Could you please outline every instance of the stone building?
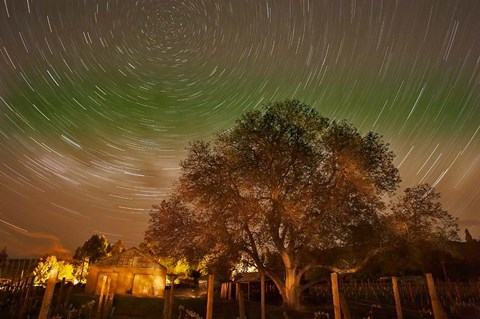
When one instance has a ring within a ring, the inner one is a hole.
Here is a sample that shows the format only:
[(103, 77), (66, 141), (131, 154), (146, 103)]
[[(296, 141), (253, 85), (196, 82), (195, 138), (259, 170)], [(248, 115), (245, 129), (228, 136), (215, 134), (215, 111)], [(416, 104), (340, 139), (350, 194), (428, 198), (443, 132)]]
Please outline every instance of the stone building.
[(111, 279), (110, 290), (117, 294), (129, 294), (139, 296), (164, 297), (166, 278), (166, 268), (157, 262), (152, 258), (146, 255), (136, 248), (130, 248), (122, 253), (102, 259), (89, 266), (87, 279), (87, 283), (85, 289), (85, 294), (100, 294), (104, 276)]

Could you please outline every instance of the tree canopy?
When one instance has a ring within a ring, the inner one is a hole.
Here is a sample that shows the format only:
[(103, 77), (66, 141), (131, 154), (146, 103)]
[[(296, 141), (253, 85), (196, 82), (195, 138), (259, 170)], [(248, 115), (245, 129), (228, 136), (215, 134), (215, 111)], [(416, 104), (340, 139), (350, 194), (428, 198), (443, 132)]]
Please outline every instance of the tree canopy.
[(421, 184), (414, 187), (405, 189), (403, 194), (391, 205), (391, 209), (392, 213), (389, 217), (391, 223), (394, 231), (392, 233), (395, 239), (391, 241), (397, 245), (407, 245), (411, 247), (422, 245), (426, 243), (440, 247), (445, 246), (445, 243), (451, 240), (459, 240), (458, 233), (459, 230), (456, 218), (452, 217), (447, 211), (443, 209), (439, 200), (440, 195), (434, 188), (427, 184)]
[(109, 252), (109, 254), (113, 256), (121, 253), (125, 251), (126, 250), (124, 242), (121, 240), (119, 240), (112, 245), (111, 246)]
[(246, 256), (259, 271), (269, 276), (276, 284), (287, 306), (298, 307), (301, 290), (306, 288), (300, 280), (309, 269), (320, 266), (339, 271), (356, 269), (381, 246), (387, 227), (384, 198), (395, 191), (401, 179), (393, 163), (394, 155), (378, 134), (371, 132), (362, 134), (353, 126), (345, 122), (333, 121), (319, 115), (316, 110), (295, 99), (266, 105), (264, 109), (245, 113), (231, 130), (220, 133), (211, 142), (195, 141), (188, 147), (186, 159), (181, 162), (180, 177), (169, 198), (153, 207), (145, 238), (152, 243), (154, 250), (179, 259), (185, 257), (192, 261), (205, 260), (212, 272), (219, 266)]
[[(84, 244), (76, 249), (74, 255), (74, 259), (81, 260), (87, 260), (90, 262), (94, 262), (99, 259), (108, 256), (111, 249), (111, 247), (107, 240), (105, 236), (96, 234), (95, 234), (90, 237), (90, 239), (86, 240)], [(117, 248), (120, 249), (122, 248), (120, 246), (124, 243), (117, 243), (119, 247)]]
[(65, 277), (66, 281), (74, 282), (76, 278), (74, 272), (74, 265), (68, 262), (63, 260), (59, 261), (54, 255), (50, 255), (40, 261), (39, 262), (36, 267), (33, 271), (35, 285), (45, 285), (49, 279), (50, 273), (53, 269), (57, 269), (57, 279)]
[[(444, 210), (439, 200), (441, 195), (434, 188), (427, 184), (421, 184), (414, 187), (406, 188), (404, 192), (390, 202), (389, 209), (384, 219), (384, 233), (382, 254), (377, 255), (366, 265), (367, 269), (361, 271), (366, 274), (396, 275), (409, 274), (417, 274), (427, 272), (434, 272), (439, 269), (433, 265), (439, 265), (447, 259), (451, 258), (459, 253), (454, 247), (453, 241), (459, 240), (457, 220)], [(441, 276), (445, 275), (444, 271), (440, 271)]]

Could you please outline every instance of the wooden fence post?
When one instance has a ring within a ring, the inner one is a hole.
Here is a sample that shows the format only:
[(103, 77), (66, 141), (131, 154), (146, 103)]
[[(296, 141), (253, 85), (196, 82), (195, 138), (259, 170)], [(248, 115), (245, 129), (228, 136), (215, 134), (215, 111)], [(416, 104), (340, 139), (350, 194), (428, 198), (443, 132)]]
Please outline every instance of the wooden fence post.
[(114, 291), (112, 291), (107, 294), (106, 299), (104, 305), (104, 309), (103, 318), (109, 318), (112, 309), (114, 296)]
[(334, 313), (334, 318), (337, 319), (341, 319), (341, 314), (340, 301), (338, 283), (338, 275), (337, 273), (333, 273), (331, 274), (332, 292), (333, 297)]
[(101, 289), (98, 303), (97, 308), (97, 312), (95, 317), (96, 319), (100, 319), (101, 318), (101, 314), (103, 302), (104, 293), (107, 281), (107, 276), (103, 276)]
[(446, 313), (445, 312), (437, 296), (435, 287), (432, 275), (429, 273), (427, 273), (426, 276), (428, 289), (431, 301), (433, 311), (435, 319), (447, 319)]
[(409, 291), (410, 303), (413, 303), (413, 293), (412, 289), (411, 284), (410, 282), (407, 282), (408, 289)]
[(65, 285), (65, 277), (63, 277), (61, 282), (57, 297), (57, 300), (54, 314), (59, 315), (63, 311), (62, 306), (62, 300), (64, 299)]
[(171, 280), (171, 285), (169, 301), (168, 310), (167, 319), (171, 319), (173, 310), (174, 296), (174, 290), (175, 282), (174, 284), (175, 278), (173, 278), (172, 282)]
[(68, 310), (69, 304), (71, 300), (73, 289), (73, 285), (69, 285), (67, 292), (66, 298), (63, 307), (63, 309)]
[(111, 279), (112, 278), (108, 277), (107, 280), (106, 288), (104, 294), (102, 309), (101, 318), (102, 319), (106, 316), (105, 315), (108, 311), (108, 306), (110, 293)]
[(213, 308), (214, 280), (214, 276), (213, 274), (209, 274), (208, 277), (207, 296), (207, 304), (206, 319), (212, 319), (213, 317)]
[(220, 297), (222, 300), (225, 299), (225, 283), (223, 283), (221, 284)]
[[(245, 310), (244, 299), (243, 292), (240, 290), (238, 290), (237, 293), (237, 297), (239, 304), (239, 319), (245, 319)], [(237, 287), (239, 287), (238, 285)]]
[(163, 319), (167, 319), (168, 313), (169, 310), (168, 310), (170, 302), (169, 300), (170, 296), (170, 290), (165, 290), (164, 299), (163, 317)]
[(266, 308), (265, 303), (265, 277), (262, 273), (261, 278), (261, 319), (265, 319)]
[(38, 319), (47, 319), (48, 317), (50, 307), (55, 287), (58, 271), (59, 270), (55, 268), (50, 271), (50, 273), (43, 299)]
[(227, 291), (227, 300), (231, 300), (232, 298), (232, 284), (233, 283), (229, 282), (226, 284), (228, 285), (227, 288), (228, 286)]
[(346, 299), (343, 293), (339, 293), (340, 305), (341, 313), (343, 314), (343, 318), (346, 319), (351, 319), (351, 315), (347, 304), (346, 301)]
[(398, 282), (396, 277), (392, 277), (392, 284), (395, 302), (396, 308), (397, 319), (403, 319), (403, 315), (402, 311), (400, 295), (399, 296)]
[(25, 287), (24, 297), (21, 298), (19, 313), (18, 318), (23, 318), (25, 317), (25, 313), (29, 310), (30, 304), (30, 296), (32, 293), (33, 288), (34, 278), (33, 276), (26, 278), (26, 283), (27, 283)]

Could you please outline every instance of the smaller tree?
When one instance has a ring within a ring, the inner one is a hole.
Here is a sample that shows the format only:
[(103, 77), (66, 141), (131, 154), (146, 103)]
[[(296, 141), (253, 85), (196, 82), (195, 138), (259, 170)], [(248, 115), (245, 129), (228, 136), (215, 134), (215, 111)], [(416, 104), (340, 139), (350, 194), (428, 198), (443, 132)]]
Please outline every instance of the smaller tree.
[(0, 253), (0, 278), (3, 275), (2, 272), (7, 261), (8, 257), (7, 251), (7, 247), (5, 246)]
[(162, 265), (167, 268), (167, 275), (170, 280), (175, 280), (180, 277), (183, 278), (190, 277), (196, 282), (201, 275), (200, 267), (193, 267), (185, 258), (179, 259), (168, 257), (159, 256), (152, 246), (152, 242), (145, 241), (140, 244), (139, 249), (150, 256)]
[(429, 243), (439, 245), (442, 247), (448, 242), (454, 240), (459, 240), (458, 233), (459, 229), (456, 218), (443, 209), (440, 200), (440, 193), (436, 192), (434, 188), (427, 184), (421, 184), (414, 187), (405, 189), (404, 194), (395, 202), (391, 205), (392, 214), (391, 220), (394, 231), (395, 239), (411, 244), (424, 242), (428, 241)]
[(8, 256), (7, 252), (7, 248), (5, 245), (0, 253), (0, 265), (1, 265), (7, 260)]
[(5, 246), (0, 253), (0, 268), (4, 267), (3, 266), (6, 262), (8, 258), (7, 249), (7, 247)]
[(56, 256), (51, 256), (45, 257), (45, 260), (41, 259), (37, 265), (33, 272), (34, 278), (34, 284), (37, 285), (45, 285), (49, 277), (49, 274), (52, 269), (57, 268), (58, 268), (58, 264)]
[(75, 278), (75, 283), (78, 283), (85, 284), (88, 273), (88, 269), (89, 265), (88, 260), (74, 260), (73, 265), (73, 275)]
[(53, 269), (57, 269), (58, 273), (57, 278), (63, 278), (67, 281), (73, 282), (75, 279), (74, 273), (74, 268), (72, 264), (66, 261), (58, 261), (55, 255), (51, 255), (40, 261), (37, 265), (33, 272), (35, 285), (44, 285), (47, 283), (50, 273)]
[[(85, 283), (88, 272), (88, 266), (95, 261), (104, 257), (109, 256), (110, 252), (112, 248), (104, 235), (93, 234), (81, 247), (76, 248), (73, 258), (76, 260), (74, 269), (75, 277), (78, 282)], [(123, 249), (125, 249), (123, 243), (120, 239), (116, 244), (115, 251), (120, 251), (123, 244)]]
[(186, 277), (188, 273), (190, 268), (188, 264), (184, 259), (178, 260), (172, 259), (174, 258), (164, 257), (160, 257), (159, 259), (158, 257), (158, 262), (162, 265), (167, 268), (167, 274), (171, 277)]
[(118, 241), (114, 243), (111, 247), (110, 251), (110, 255), (116, 255), (121, 253), (126, 250), (124, 242), (122, 240), (118, 240)]
[(390, 265), (385, 265), (385, 269), (409, 271), (423, 270), (427, 264), (426, 258), (434, 252), (445, 252), (454, 251), (451, 245), (452, 241), (459, 240), (458, 233), (459, 230), (456, 218), (442, 208), (440, 201), (440, 194), (431, 186), (427, 184), (421, 184), (414, 187), (405, 189), (403, 195), (399, 196), (396, 201), (390, 205), (391, 213), (387, 215), (386, 220), (389, 225), (390, 230), (387, 234), (385, 246), (390, 248), (386, 249), (384, 262), (390, 263)]
[(91, 238), (86, 241), (83, 246), (77, 248), (74, 255), (74, 259), (81, 260), (86, 260), (90, 263), (94, 262), (99, 259), (108, 256), (111, 249), (110, 245), (104, 235), (93, 234)]
[(73, 282), (75, 283), (74, 269), (74, 265), (69, 262), (63, 260), (58, 262), (59, 265), (58, 270), (58, 274), (57, 278), (61, 279), (65, 278), (66, 281)]
[(199, 281), (199, 279), (202, 275), (202, 274), (201, 270), (191, 268), (188, 273), (188, 277), (189, 277), (193, 280), (194, 284), (194, 285), (198, 285)]
[(465, 240), (468, 244), (468, 242), (472, 242), (473, 240), (473, 238), (470, 233), (468, 229), (466, 227), (465, 229)]

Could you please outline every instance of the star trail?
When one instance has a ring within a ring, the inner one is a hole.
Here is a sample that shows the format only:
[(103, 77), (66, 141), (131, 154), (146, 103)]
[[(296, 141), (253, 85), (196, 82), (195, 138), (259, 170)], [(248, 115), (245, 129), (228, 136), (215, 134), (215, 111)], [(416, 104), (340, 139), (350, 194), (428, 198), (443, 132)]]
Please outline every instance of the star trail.
[(121, 238), (129, 248), (142, 241), (151, 205), (158, 203), (169, 193), (189, 141), (210, 138), (216, 133), (232, 127), (241, 114), (272, 101), (295, 98), (314, 107), (324, 116), (352, 123), (363, 132), (376, 131), (390, 144), (406, 188), (426, 181), (441, 191), (443, 207), (458, 218), (461, 229), (468, 227), (474, 238), (480, 237), (480, 114), (480, 18), (480, 1), (441, 1), (229, 0), (113, 0), (109, 1), (81, 0), (2, 0), (0, 8), (0, 245), (7, 246), (9, 257), (38, 256), (48, 252), (66, 255), (95, 233), (105, 234), (111, 243)]

